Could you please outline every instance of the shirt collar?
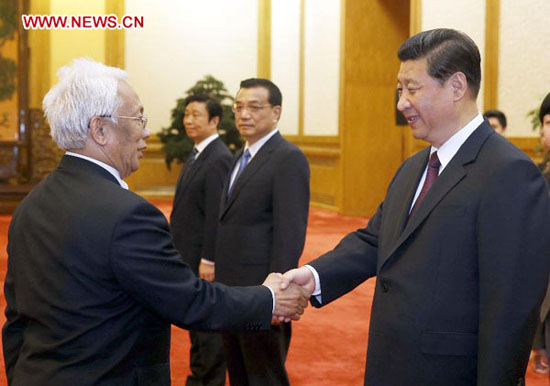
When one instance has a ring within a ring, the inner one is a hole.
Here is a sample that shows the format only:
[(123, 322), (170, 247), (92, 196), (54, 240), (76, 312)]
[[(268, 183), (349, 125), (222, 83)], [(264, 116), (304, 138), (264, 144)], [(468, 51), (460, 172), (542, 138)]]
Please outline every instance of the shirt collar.
[(270, 132), (252, 145), (249, 145), (247, 141), (244, 151), (249, 150), (251, 156), (250, 159), (252, 159), (255, 155), (268, 140), (279, 131), (276, 127), (275, 129)]
[(195, 145), (195, 149), (197, 149), (197, 153), (196, 157), (198, 157), (207, 146), (212, 142), (219, 137), (219, 133), (215, 133), (200, 142), (200, 143)]
[(108, 172), (114, 176), (119, 183), (124, 189), (128, 190), (128, 184), (120, 178), (120, 174), (118, 170), (117, 170), (111, 166), (103, 162), (93, 158), (80, 154), (68, 151), (64, 154), (71, 156), (80, 158), (92, 162), (108, 171)]
[(451, 137), (438, 149), (432, 146), (430, 151), (430, 155), (437, 150), (438, 154), (438, 157), (441, 163), (440, 172), (444, 169), (458, 151), (463, 144), (475, 130), (478, 127), (483, 123), (483, 116), (479, 112), (474, 118), (461, 129), (459, 130)]

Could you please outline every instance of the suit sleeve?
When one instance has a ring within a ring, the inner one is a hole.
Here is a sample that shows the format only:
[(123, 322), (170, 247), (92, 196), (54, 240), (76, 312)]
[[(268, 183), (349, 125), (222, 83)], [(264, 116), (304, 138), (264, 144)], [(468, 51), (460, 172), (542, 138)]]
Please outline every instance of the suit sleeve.
[(516, 385), (525, 373), (538, 317), (538, 313), (547, 285), (550, 266), (550, 204), (549, 195), (543, 179), (534, 165), (529, 160), (519, 160), (502, 167), (494, 173), (482, 198), (477, 218), (480, 308), (478, 366), (478, 385)]
[[(315, 307), (323, 306), (351, 291), (363, 282), (377, 274), (378, 254), (378, 245), (383, 217), (384, 202), (382, 202), (374, 215), (369, 221), (366, 227), (350, 233), (342, 239), (334, 249), (308, 264), (315, 268), (319, 275), (321, 290), (322, 303), (319, 303), (315, 297), (310, 298), (312, 303)], [(399, 168), (390, 183), (388, 189), (389, 190), (408, 161), (405, 161)]]
[(377, 267), (377, 255), (380, 224), (382, 220), (383, 203), (381, 203), (375, 215), (369, 221), (366, 227), (350, 233), (342, 239), (334, 249), (308, 264), (317, 270), (320, 279), (322, 304), (313, 297), (310, 299), (315, 307), (320, 307), (329, 303), (352, 290), (366, 280), (376, 275)]
[(285, 156), (275, 173), (272, 196), (273, 204), (273, 233), (272, 250), (270, 266), (270, 272), (283, 272), (296, 267), (304, 247), (308, 216), (310, 194), (309, 187), (310, 177), (309, 164), (301, 151), (297, 150)]
[[(4, 295), (7, 303), (5, 311), (6, 321), (3, 327), (2, 334), (2, 338), (4, 361), (8, 384), (11, 384), (13, 376), (13, 369), (19, 357), (23, 341), (23, 333), (27, 322), (24, 317), (19, 314), (17, 310), (17, 302), (13, 279), (13, 273), (9, 266), (9, 259), (8, 262), (8, 268), (4, 286)], [(10, 251), (8, 246), (8, 255), (11, 255)]]
[(232, 156), (228, 154), (218, 158), (211, 168), (207, 171), (205, 191), (205, 218), (203, 236), (203, 248), (201, 257), (213, 262), (215, 261), (215, 246), (222, 193), (225, 182), (228, 177), (230, 168), (232, 163)]
[(196, 277), (174, 248), (167, 222), (161, 212), (144, 200), (142, 203), (129, 209), (114, 231), (110, 258), (113, 271), (123, 288), (131, 294), (139, 303), (180, 327), (201, 330), (217, 330), (232, 329), (251, 330), (268, 329), (270, 325), (272, 306), (272, 297), (269, 289), (263, 286), (247, 287), (227, 287), (218, 283), (210, 283)]

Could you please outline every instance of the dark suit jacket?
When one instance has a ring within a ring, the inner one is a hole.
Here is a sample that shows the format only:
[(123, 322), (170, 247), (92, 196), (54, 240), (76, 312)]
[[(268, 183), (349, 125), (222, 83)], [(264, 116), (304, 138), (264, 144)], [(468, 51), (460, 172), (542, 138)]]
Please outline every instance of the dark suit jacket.
[[(262, 282), (261, 277), (265, 277), (269, 272), (284, 272), (289, 269), (296, 267), (303, 249), (307, 223), (309, 200), (309, 165), (302, 151), (277, 133), (268, 140), (250, 162), (239, 178), (235, 180), (230, 198), (224, 193), (220, 216), (216, 246), (216, 280), (229, 285), (251, 285)], [(227, 193), (229, 180), (223, 190)]]
[(32, 191), (18, 207), (10, 224), (8, 246), (8, 270), (5, 283), (7, 321), (3, 329), (3, 347), (8, 379), (11, 385), (37, 386), (52, 385), (170, 385), (169, 364), (170, 322), (185, 328), (202, 329), (244, 328), (250, 330), (269, 329), (272, 303), (269, 289), (262, 286), (249, 289), (231, 288), (197, 279), (174, 248), (166, 219), (159, 210), (139, 196), (120, 187), (115, 178), (101, 167), (80, 158), (65, 156), (56, 170)]
[(366, 227), (346, 236), (334, 250), (311, 263), (320, 275), (322, 303), (326, 304), (349, 291), (368, 278), (377, 275), (377, 280), (371, 317), (365, 380), (365, 385), (496, 385), (501, 386), (522, 384), (537, 321), (538, 310), (545, 290), (550, 267), (550, 202), (543, 178), (531, 160), (484, 122), (471, 135), (443, 171), (408, 222), (408, 211), (429, 155), (429, 147), (406, 160), (398, 170), (389, 187), (384, 201)]
[(176, 190), (170, 222), (175, 245), (185, 262), (190, 265), (191, 269), (197, 274), (201, 258), (205, 258), (211, 261), (215, 261), (215, 245), (221, 196), (224, 184), (234, 157), (221, 140), (218, 138), (213, 141), (202, 151), (194, 162), (187, 161), (181, 171)]

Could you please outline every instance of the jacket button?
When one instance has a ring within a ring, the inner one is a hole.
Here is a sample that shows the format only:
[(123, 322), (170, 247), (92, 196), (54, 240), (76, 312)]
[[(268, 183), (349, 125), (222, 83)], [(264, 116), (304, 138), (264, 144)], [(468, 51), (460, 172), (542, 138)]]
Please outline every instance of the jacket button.
[(387, 283), (388, 282), (382, 281), (381, 284), (382, 291), (385, 293), (389, 291), (389, 287)]

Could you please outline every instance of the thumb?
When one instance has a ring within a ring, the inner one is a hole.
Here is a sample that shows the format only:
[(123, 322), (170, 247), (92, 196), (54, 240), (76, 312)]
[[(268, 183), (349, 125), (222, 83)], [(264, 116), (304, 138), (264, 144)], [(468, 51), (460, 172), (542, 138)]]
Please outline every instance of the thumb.
[(281, 281), (280, 288), (284, 290), (285, 289), (291, 284), (294, 279), (295, 275), (295, 269), (288, 271), (282, 276)]

